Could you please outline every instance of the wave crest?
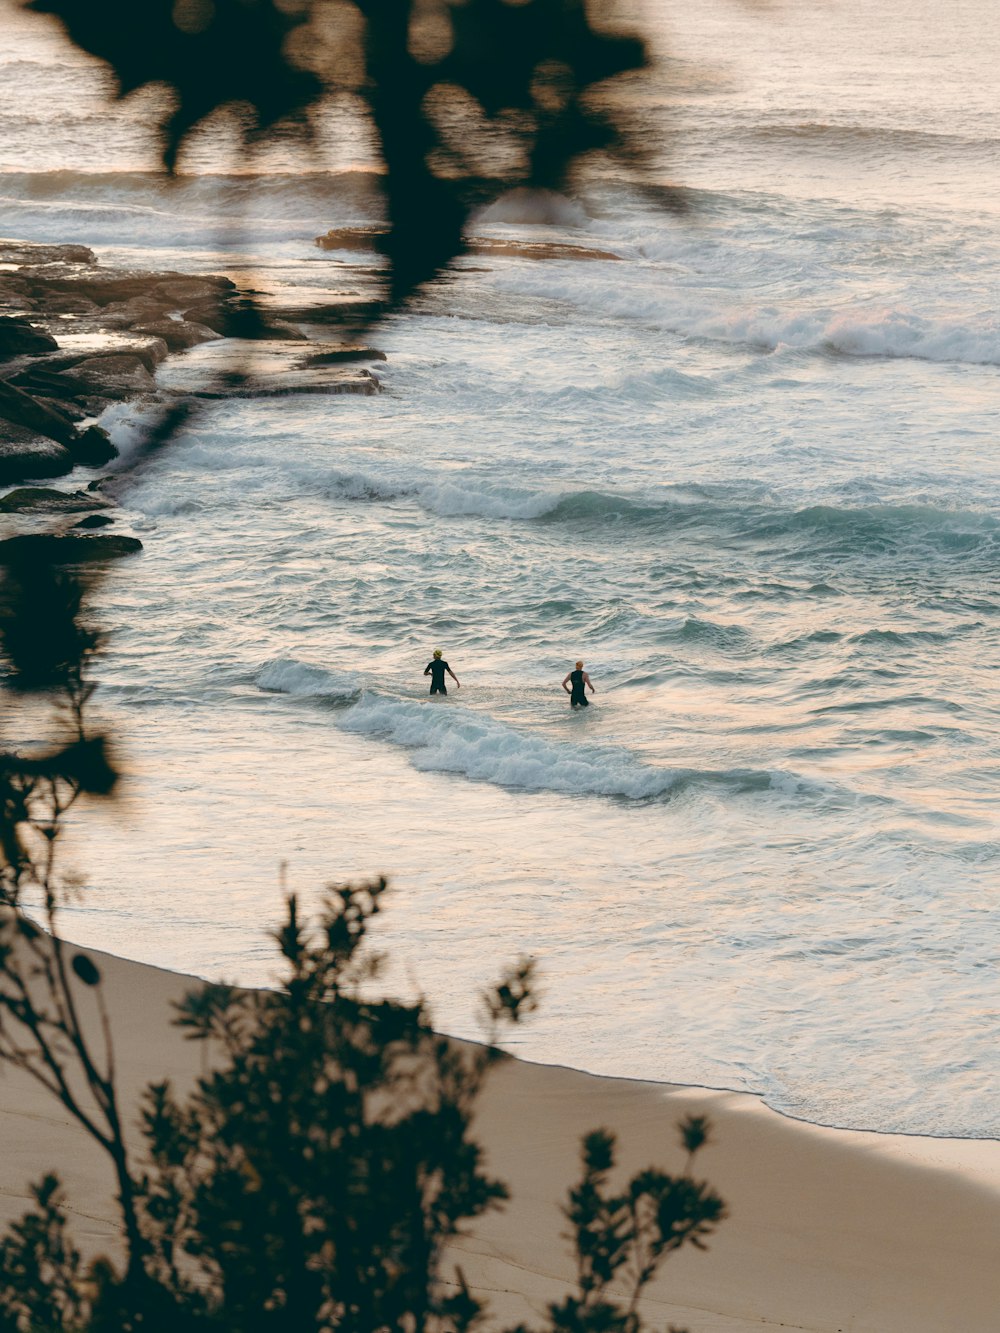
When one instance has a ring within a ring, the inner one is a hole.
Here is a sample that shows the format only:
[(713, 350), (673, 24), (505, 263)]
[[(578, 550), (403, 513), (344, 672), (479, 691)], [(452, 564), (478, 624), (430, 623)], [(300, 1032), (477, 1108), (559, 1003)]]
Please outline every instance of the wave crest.
[(583, 227), (589, 220), (586, 212), (580, 204), (555, 191), (540, 189), (517, 188), (506, 193), (478, 214), (475, 220), (476, 224), (521, 224), (566, 227)]
[[(957, 310), (947, 306), (923, 314), (903, 304), (815, 305), (804, 296), (800, 305), (789, 302), (739, 304), (733, 292), (720, 298), (708, 291), (697, 297), (643, 274), (643, 281), (615, 282), (595, 277), (588, 284), (585, 295), (587, 305), (604, 317), (638, 321), (684, 338), (744, 346), (766, 353), (786, 352), (989, 365), (1000, 365), (1000, 319), (989, 305)], [(505, 278), (507, 291), (519, 296), (567, 301), (581, 299), (571, 280), (549, 271), (536, 273), (519, 270)], [(702, 262), (693, 242), (651, 237), (638, 246), (638, 254), (651, 265)]]
[(367, 691), (338, 723), (343, 730), (388, 741), (411, 751), (411, 763), (419, 770), (448, 773), (510, 789), (646, 801), (675, 797), (693, 786), (722, 786), (735, 793), (776, 789), (792, 796), (819, 795), (823, 789), (793, 774), (751, 769), (703, 770), (657, 767), (643, 763), (627, 752), (553, 741), (545, 737), (522, 733), (493, 718), (455, 705), (392, 699)]
[(348, 673), (335, 671), (289, 658), (276, 658), (266, 663), (257, 674), (256, 683), (260, 689), (268, 692), (285, 694), (297, 697), (324, 700), (334, 704), (347, 705), (358, 698), (361, 688), (356, 678)]
[(463, 517), (589, 527), (622, 527), (641, 533), (686, 532), (715, 540), (720, 533), (739, 543), (787, 544), (799, 554), (849, 558), (860, 553), (933, 550), (938, 557), (978, 555), (992, 559), (1000, 547), (1000, 520), (990, 512), (923, 503), (852, 505), (830, 501), (797, 508), (772, 500), (762, 488), (682, 483), (662, 488), (654, 498), (596, 490), (570, 491), (529, 490), (477, 480), (397, 483), (358, 472), (330, 472), (321, 490), (333, 499), (386, 504), (405, 500), (438, 517)]

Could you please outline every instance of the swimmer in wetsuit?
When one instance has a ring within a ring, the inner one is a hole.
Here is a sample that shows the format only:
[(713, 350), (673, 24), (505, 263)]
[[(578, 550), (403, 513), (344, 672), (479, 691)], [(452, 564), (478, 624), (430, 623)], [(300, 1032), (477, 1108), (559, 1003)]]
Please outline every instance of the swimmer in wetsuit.
[(577, 660), (576, 669), (567, 674), (562, 683), (562, 687), (570, 696), (571, 706), (590, 706), (585, 694), (585, 685), (593, 694), (595, 690), (588, 674), (583, 670), (584, 663)]
[(441, 650), (435, 650), (432, 661), (427, 665), (423, 674), (432, 676), (430, 695), (440, 694), (447, 695), (447, 689), (445, 681), (445, 674), (449, 675), (455, 681), (456, 687), (460, 688), (460, 683), (447, 662), (443, 660)]

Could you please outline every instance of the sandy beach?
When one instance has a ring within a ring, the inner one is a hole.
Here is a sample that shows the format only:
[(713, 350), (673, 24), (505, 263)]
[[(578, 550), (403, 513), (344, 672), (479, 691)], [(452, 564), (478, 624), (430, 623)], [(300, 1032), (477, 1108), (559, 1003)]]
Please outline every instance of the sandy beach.
[[(781, 1117), (747, 1095), (604, 1078), (511, 1060), (493, 1074), (479, 1112), (478, 1132), (488, 1148), (490, 1168), (509, 1183), (513, 1199), (503, 1212), (489, 1214), (455, 1245), (453, 1256), (473, 1290), (490, 1302), (490, 1330), (539, 1319), (547, 1303), (572, 1285), (573, 1266), (564, 1241), (560, 1201), (576, 1173), (579, 1138), (587, 1130), (603, 1125), (618, 1134), (619, 1164), (625, 1172), (654, 1164), (678, 1171), (682, 1162), (674, 1125), (685, 1113), (709, 1113), (715, 1136), (699, 1157), (699, 1169), (726, 1199), (730, 1212), (707, 1253), (685, 1252), (666, 1266), (645, 1306), (652, 1327), (680, 1324), (697, 1333), (738, 1333), (779, 1328), (849, 1333), (990, 1333), (1000, 1322), (1000, 1143), (860, 1133), (820, 1128)], [(8, 1069), (0, 1077), (0, 1216), (6, 1225), (26, 1208), (28, 1183), (55, 1167), (66, 1185), (78, 1241), (90, 1252), (116, 1249), (117, 1231), (108, 1164), (48, 1095)], [(90, 951), (103, 973), (113, 1027), (120, 1086), (130, 1105), (148, 1081), (168, 1076), (181, 1086), (196, 1076), (203, 1053), (169, 1024), (170, 1004), (192, 984), (191, 978)]]

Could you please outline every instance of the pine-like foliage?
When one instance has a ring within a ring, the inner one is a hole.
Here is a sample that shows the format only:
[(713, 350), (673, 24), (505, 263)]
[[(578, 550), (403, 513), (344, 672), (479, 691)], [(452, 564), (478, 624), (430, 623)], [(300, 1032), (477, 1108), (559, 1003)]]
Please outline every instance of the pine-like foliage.
[[(489, 1176), (470, 1128), (475, 1102), (490, 1068), (503, 1057), (494, 1045), (459, 1044), (434, 1032), (423, 1004), (366, 998), (379, 964), (364, 942), (387, 885), (382, 881), (332, 889), (314, 931), (303, 928), (294, 896), (277, 940), (286, 971), (281, 989), (253, 993), (210, 984), (188, 994), (176, 1017), (190, 1037), (206, 1043), (210, 1067), (185, 1098), (163, 1083), (149, 1087), (141, 1115), (146, 1165), (119, 1174), (121, 1201), (135, 1221), (126, 1227), (127, 1263), (84, 1263), (70, 1238), (59, 1183), (50, 1175), (34, 1190), (37, 1206), (0, 1241), (0, 1329), (29, 1333), (128, 1333), (132, 1330), (337, 1333), (460, 1333), (475, 1326), (482, 1311), (458, 1272), (447, 1272), (444, 1249), (465, 1224), (508, 1197), (505, 1185)], [(688, 1241), (698, 1246), (724, 1214), (721, 1200), (702, 1182), (652, 1169), (639, 1173), (620, 1192), (609, 1189), (614, 1137), (598, 1130), (584, 1141), (584, 1173), (566, 1208), (578, 1261), (579, 1291), (549, 1310), (547, 1330), (640, 1333), (639, 1297), (663, 1260)], [(15, 913), (6, 920), (0, 975), (0, 1036), (9, 1058), (17, 1030), (38, 1028), (43, 1003), (24, 996), (19, 958), (53, 957), (51, 937), (31, 933), (27, 954)], [(513, 970), (484, 1000), (492, 1031), (533, 1008), (530, 963)], [(64, 1103), (99, 1137), (113, 1159), (127, 1157), (120, 1129), (109, 1134), (95, 1127), (66, 1067)], [(95, 964), (78, 954), (65, 993), (101, 986)], [(68, 1065), (73, 1053), (57, 1046), (56, 1065)], [(66, 1009), (57, 993), (49, 1009)]]

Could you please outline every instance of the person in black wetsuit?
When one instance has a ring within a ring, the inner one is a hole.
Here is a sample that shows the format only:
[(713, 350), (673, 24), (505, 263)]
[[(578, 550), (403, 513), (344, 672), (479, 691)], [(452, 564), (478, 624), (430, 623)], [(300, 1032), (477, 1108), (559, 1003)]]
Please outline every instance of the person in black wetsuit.
[(432, 695), (439, 694), (447, 695), (447, 690), (445, 679), (446, 672), (455, 682), (456, 687), (460, 688), (460, 683), (450, 668), (449, 664), (443, 659), (441, 650), (435, 650), (432, 661), (428, 663), (423, 675), (431, 675), (432, 679), (429, 693)]
[(587, 672), (583, 670), (583, 661), (577, 661), (575, 670), (569, 672), (562, 682), (562, 687), (570, 696), (571, 706), (590, 706), (585, 694), (585, 685), (594, 694), (595, 689)]

